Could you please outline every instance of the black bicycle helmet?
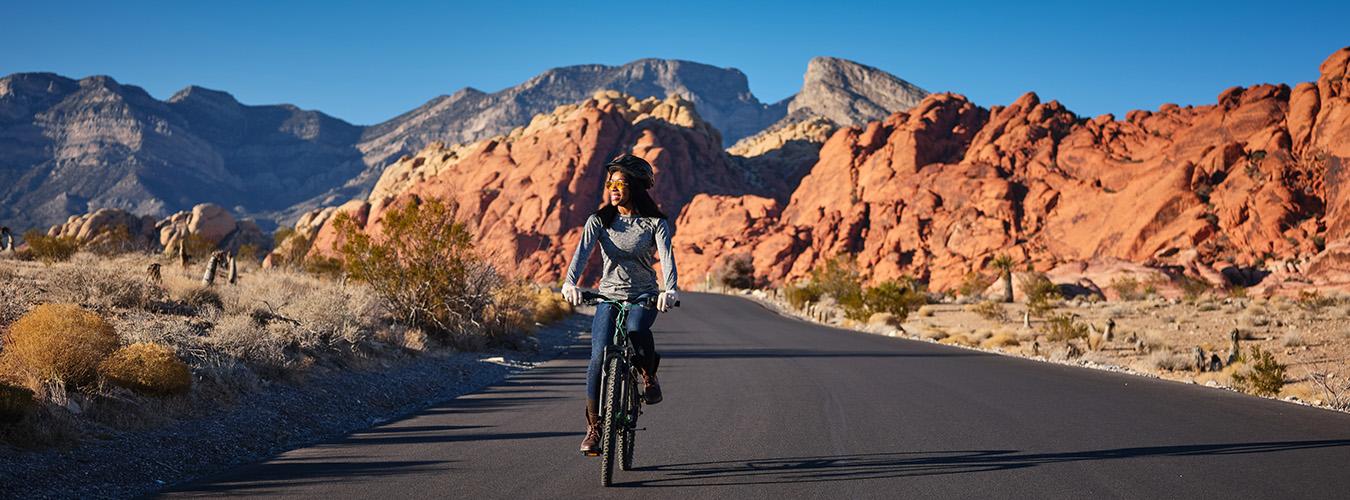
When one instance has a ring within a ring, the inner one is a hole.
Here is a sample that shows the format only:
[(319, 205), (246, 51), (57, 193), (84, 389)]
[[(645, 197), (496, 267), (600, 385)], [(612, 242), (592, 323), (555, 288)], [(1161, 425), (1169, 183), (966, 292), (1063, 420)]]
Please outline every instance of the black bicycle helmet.
[(614, 158), (606, 164), (607, 170), (607, 174), (615, 171), (619, 171), (624, 173), (628, 180), (637, 184), (641, 184), (642, 189), (649, 189), (653, 184), (654, 175), (652, 166), (645, 160), (639, 157), (629, 154), (623, 154)]

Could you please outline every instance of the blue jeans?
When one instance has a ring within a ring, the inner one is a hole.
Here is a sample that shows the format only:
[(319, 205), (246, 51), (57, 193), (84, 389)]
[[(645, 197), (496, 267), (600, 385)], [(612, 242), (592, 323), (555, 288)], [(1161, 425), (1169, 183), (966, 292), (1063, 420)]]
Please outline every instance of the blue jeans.
[[(598, 401), (600, 392), (600, 380), (605, 347), (611, 344), (614, 330), (614, 322), (619, 312), (616, 306), (606, 303), (597, 305), (592, 327), (592, 351), (587, 373), (587, 392), (589, 401)], [(651, 327), (656, 319), (657, 310), (634, 306), (628, 310), (626, 323), (630, 341), (642, 359), (638, 366), (655, 373), (657, 359)]]

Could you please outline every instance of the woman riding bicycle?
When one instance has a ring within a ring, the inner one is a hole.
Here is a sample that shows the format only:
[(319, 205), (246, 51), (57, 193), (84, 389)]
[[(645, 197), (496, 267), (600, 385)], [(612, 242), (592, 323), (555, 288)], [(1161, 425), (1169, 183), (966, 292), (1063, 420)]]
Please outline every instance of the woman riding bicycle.
[[(673, 226), (646, 190), (653, 186), (653, 170), (649, 163), (639, 157), (624, 154), (607, 163), (606, 204), (587, 219), (580, 241), (569, 265), (562, 290), (563, 297), (574, 306), (582, 303), (582, 294), (576, 285), (593, 249), (598, 245), (602, 251), (603, 267), (598, 289), (600, 294), (615, 300), (631, 300), (644, 294), (657, 292), (657, 310), (664, 312), (678, 302), (676, 268), (671, 249)], [(597, 306), (592, 327), (592, 351), (587, 373), (587, 433), (580, 446), (581, 453), (590, 455), (600, 453), (599, 385), (605, 348), (610, 342), (617, 310), (612, 304), (601, 303)], [(657, 312), (635, 306), (627, 313), (627, 330), (639, 357), (634, 362), (643, 380), (646, 404), (658, 404), (662, 398), (656, 374), (660, 358), (656, 352), (651, 329)], [(653, 247), (657, 251), (663, 272), (661, 292), (652, 262)]]

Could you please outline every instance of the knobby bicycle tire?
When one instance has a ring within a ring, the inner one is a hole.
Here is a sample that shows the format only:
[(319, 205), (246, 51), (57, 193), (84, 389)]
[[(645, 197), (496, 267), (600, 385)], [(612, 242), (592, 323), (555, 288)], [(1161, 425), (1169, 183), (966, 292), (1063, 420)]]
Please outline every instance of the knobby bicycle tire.
[(627, 419), (627, 425), (623, 426), (618, 436), (618, 441), (621, 459), (620, 464), (620, 470), (627, 471), (632, 469), (636, 435), (635, 427), (638, 408), (636, 384), (630, 373), (624, 380), (622, 387), (622, 401)]
[(617, 421), (619, 406), (622, 402), (620, 398), (621, 382), (619, 378), (620, 361), (616, 356), (607, 361), (605, 371), (605, 383), (602, 407), (602, 443), (601, 480), (602, 486), (608, 487), (612, 484), (613, 468), (616, 456), (619, 452), (617, 446), (617, 435), (620, 431), (621, 424)]

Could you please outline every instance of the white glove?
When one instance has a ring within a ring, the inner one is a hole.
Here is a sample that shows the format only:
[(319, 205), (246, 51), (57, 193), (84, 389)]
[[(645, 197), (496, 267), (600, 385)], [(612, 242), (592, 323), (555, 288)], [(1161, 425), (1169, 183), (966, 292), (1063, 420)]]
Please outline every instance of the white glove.
[(657, 301), (657, 309), (661, 312), (666, 312), (679, 301), (677, 290), (667, 290), (658, 296)]
[(561, 294), (568, 303), (575, 307), (581, 305), (582, 301), (582, 294), (575, 285), (569, 284), (564, 284), (561, 289)]

